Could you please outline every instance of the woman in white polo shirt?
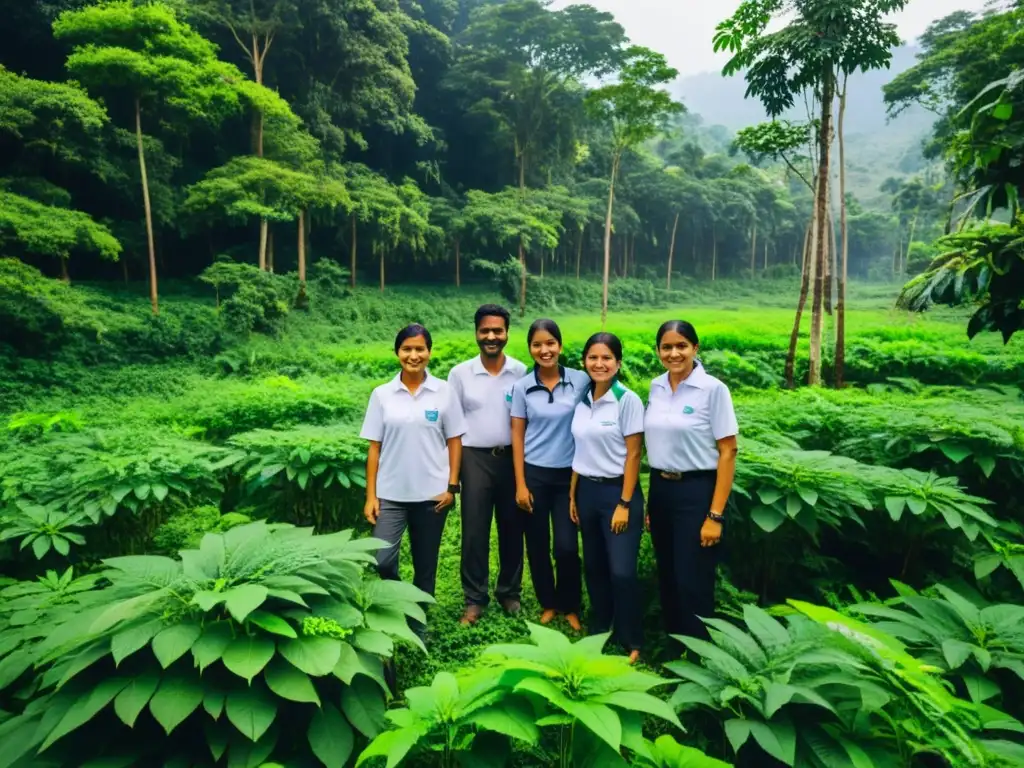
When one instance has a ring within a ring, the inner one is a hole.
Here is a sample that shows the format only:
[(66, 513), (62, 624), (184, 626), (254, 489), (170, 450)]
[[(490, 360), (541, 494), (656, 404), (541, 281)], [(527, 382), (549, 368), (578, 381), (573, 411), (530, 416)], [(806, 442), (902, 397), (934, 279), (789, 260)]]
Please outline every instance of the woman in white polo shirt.
[(622, 358), (622, 345), (617, 337), (609, 333), (597, 333), (590, 337), (583, 350), (583, 363), (592, 383), (583, 400), (576, 406), (571, 427), (575, 443), (570, 494), (570, 514), (581, 530), (586, 585), (590, 603), (588, 626), (591, 635), (613, 630), (616, 641), (630, 652), (630, 662), (636, 662), (642, 646), (642, 602), (639, 598), (637, 564), (644, 523), (643, 498), (638, 482), (643, 440), (643, 407), (641, 399), (617, 380)]
[[(448, 510), (453, 506), (461, 464), (461, 437), (465, 430), (462, 410), (454, 401), (448, 384), (432, 376), (427, 369), (432, 347), (431, 335), (422, 325), (412, 324), (398, 333), (394, 346), (402, 370), (391, 381), (377, 387), (371, 395), (360, 436), (370, 442), (367, 463), (365, 517), (374, 527), (373, 536), (389, 544), (377, 552), (378, 570), (382, 578), (398, 580), (400, 542), (408, 526), (414, 571), (413, 584), (429, 594), (434, 595), (440, 544)], [(419, 622), (412, 622), (412, 628), (422, 637), (425, 629)]]
[(738, 428), (730, 393), (724, 383), (707, 373), (696, 358), (699, 347), (698, 333), (690, 323), (676, 320), (665, 322), (657, 331), (656, 350), (667, 372), (652, 381), (644, 422), (650, 477), (648, 517), (657, 564), (663, 621), (669, 635), (685, 635), (708, 639), (708, 630), (701, 619), (714, 617), (715, 570), (719, 561), (725, 509), (734, 479)]

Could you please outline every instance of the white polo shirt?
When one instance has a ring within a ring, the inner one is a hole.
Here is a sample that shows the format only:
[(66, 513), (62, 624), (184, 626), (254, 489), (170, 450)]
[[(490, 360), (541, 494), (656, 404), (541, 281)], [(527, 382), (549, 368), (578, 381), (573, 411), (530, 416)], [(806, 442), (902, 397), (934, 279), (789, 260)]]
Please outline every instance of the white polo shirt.
[(582, 401), (576, 405), (571, 427), (572, 434), (575, 441), (575, 452), (572, 464), (573, 471), (582, 476), (612, 478), (623, 475), (627, 456), (626, 437), (642, 433), (644, 428), (644, 413), (642, 400), (634, 393), (616, 380), (609, 390), (595, 402), (591, 403), (592, 390), (588, 390)]
[(462, 440), (464, 447), (483, 448), (507, 447), (511, 445), (511, 407), (513, 386), (526, 372), (526, 365), (506, 355), (502, 369), (495, 376), (488, 372), (479, 355), (452, 368), (447, 378), (453, 395), (461, 408), (465, 421), (465, 433)]
[(649, 400), (644, 419), (645, 438), (649, 465), (653, 469), (676, 472), (717, 469), (719, 456), (717, 440), (738, 434), (738, 426), (730, 393), (725, 383), (707, 373), (702, 365), (696, 364), (690, 375), (681, 382), (673, 394), (667, 372), (651, 382)]
[(428, 373), (425, 380), (414, 395), (401, 381), (400, 374), (390, 381), (373, 389), (360, 434), (360, 438), (381, 443), (376, 489), (377, 498), (398, 502), (420, 502), (432, 499), (447, 491), (450, 473), (447, 440), (465, 433), (462, 410), (452, 396), (450, 385)]

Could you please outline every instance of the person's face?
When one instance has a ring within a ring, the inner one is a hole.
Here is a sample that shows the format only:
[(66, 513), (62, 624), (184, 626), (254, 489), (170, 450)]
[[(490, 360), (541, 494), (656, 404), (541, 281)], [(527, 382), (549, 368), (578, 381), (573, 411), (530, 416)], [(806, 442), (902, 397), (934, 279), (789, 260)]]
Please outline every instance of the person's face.
[(545, 330), (539, 330), (534, 333), (529, 345), (531, 357), (542, 368), (548, 368), (557, 367), (559, 356), (561, 352), (561, 345), (555, 337)]
[(584, 361), (585, 369), (595, 383), (610, 382), (619, 371), (620, 364), (610, 348), (604, 344), (598, 343), (592, 345), (587, 351)]
[(476, 331), (476, 339), (482, 354), (490, 358), (496, 358), (500, 356), (508, 341), (508, 332), (503, 318), (498, 316), (486, 316), (481, 319)]
[(668, 331), (663, 335), (657, 351), (660, 359), (666, 369), (671, 373), (679, 374), (688, 372), (692, 367), (698, 348), (677, 331)]
[(430, 359), (430, 351), (423, 336), (414, 336), (404, 340), (399, 348), (397, 355), (404, 373), (417, 375), (424, 371)]

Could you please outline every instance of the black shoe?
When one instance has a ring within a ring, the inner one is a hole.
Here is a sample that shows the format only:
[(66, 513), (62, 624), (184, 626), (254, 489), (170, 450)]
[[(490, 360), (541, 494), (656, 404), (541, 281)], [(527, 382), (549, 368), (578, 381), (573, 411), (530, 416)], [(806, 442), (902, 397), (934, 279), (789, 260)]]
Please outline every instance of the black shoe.
[(502, 608), (508, 615), (516, 615), (520, 613), (521, 609), (521, 603), (519, 599), (509, 598), (501, 601)]

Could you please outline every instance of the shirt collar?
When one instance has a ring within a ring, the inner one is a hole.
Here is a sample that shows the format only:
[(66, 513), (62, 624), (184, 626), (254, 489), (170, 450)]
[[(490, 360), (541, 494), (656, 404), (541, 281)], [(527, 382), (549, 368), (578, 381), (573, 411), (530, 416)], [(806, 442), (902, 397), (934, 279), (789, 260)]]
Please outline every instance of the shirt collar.
[[(689, 376), (681, 382), (681, 384), (701, 389), (705, 387), (708, 375), (701, 364), (695, 360), (693, 370)], [(667, 372), (652, 381), (652, 386), (657, 386), (671, 392), (671, 388), (669, 380), (669, 373)]]
[[(482, 359), (480, 355), (478, 355), (472, 359), (470, 365), (471, 372), (475, 375), (491, 375), (489, 371), (484, 367)], [(504, 373), (509, 369), (510, 359), (506, 354), (502, 366), (497, 375)]]
[[(613, 401), (620, 401), (627, 389), (617, 378), (612, 384), (608, 391), (600, 398), (595, 402), (599, 403)], [(589, 407), (593, 407), (592, 394), (594, 390), (594, 384), (592, 383), (588, 386), (582, 402)]]
[[(559, 380), (558, 385), (572, 384), (572, 382), (567, 379), (565, 366), (558, 364)], [(533, 373), (536, 385), (546, 389), (542, 383), (540, 377), (540, 365), (534, 364)]]
[[(420, 388), (433, 392), (439, 391), (440, 380), (435, 377), (427, 370), (425, 379)], [(401, 371), (392, 380), (392, 387), (393, 391), (409, 391), (401, 379)]]

